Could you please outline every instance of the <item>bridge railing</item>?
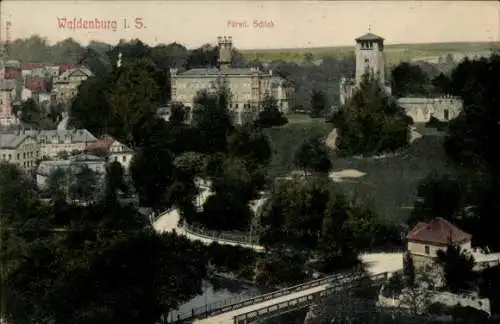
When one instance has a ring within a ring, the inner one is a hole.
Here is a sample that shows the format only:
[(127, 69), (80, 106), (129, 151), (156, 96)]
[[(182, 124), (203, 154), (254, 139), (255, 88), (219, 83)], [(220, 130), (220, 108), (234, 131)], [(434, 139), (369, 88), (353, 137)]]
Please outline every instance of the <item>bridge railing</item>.
[(370, 284), (378, 284), (387, 280), (388, 272), (370, 276), (366, 276), (362, 277), (357, 280), (352, 280), (338, 283), (324, 290), (297, 297), (283, 302), (238, 315), (234, 317), (234, 324), (245, 324), (267, 315), (267, 316), (278, 313), (284, 313), (293, 309), (298, 309), (309, 305), (319, 298), (323, 298), (338, 292), (339, 288), (346, 288), (346, 284), (350, 288), (362, 286), (364, 282), (369, 281)]
[(338, 281), (351, 280), (361, 277), (362, 272), (352, 271), (335, 274), (327, 277), (314, 280), (297, 285), (278, 290), (273, 292), (252, 297), (234, 298), (224, 300), (212, 303), (196, 308), (194, 308), (189, 312), (177, 315), (176, 321), (181, 321), (189, 319), (213, 316), (240, 308), (249, 306), (290, 294), (296, 292), (306, 290), (315, 287), (336, 282)]
[(248, 232), (234, 232), (214, 231), (205, 229), (200, 226), (189, 224), (186, 222), (182, 222), (181, 225), (184, 230), (189, 233), (193, 235), (197, 235), (208, 239), (215, 240), (220, 240), (232, 243), (238, 244), (259, 245), (259, 239), (258, 234), (252, 235)]

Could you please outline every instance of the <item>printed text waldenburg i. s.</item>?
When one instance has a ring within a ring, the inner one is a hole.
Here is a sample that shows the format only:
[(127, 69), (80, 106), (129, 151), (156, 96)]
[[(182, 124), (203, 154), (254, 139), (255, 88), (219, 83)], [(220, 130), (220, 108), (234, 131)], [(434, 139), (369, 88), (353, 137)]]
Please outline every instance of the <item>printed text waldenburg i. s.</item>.
[(77, 18), (57, 17), (57, 27), (60, 29), (69, 29), (74, 30), (78, 29), (85, 30), (105, 30), (116, 31), (121, 28), (124, 29), (134, 28), (135, 29), (142, 29), (146, 28), (142, 18), (129, 19), (125, 18), (121, 20), (109, 20), (97, 18), (89, 19)]

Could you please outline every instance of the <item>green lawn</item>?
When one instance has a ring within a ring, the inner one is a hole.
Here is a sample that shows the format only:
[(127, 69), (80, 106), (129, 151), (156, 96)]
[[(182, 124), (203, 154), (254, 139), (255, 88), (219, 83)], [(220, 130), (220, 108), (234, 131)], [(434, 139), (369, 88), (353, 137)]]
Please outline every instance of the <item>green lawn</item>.
[(313, 119), (305, 115), (297, 115), (288, 115), (289, 123), (280, 127), (275, 127), (265, 130), (271, 141), (271, 146), (273, 153), (273, 157), (269, 169), (269, 175), (271, 179), (281, 176), (285, 176), (294, 169), (293, 163), (295, 151), (304, 139), (314, 135), (327, 136), (334, 127), (330, 124), (326, 123), (323, 118)]
[[(354, 157), (342, 158), (338, 157), (332, 151), (333, 171), (339, 171), (345, 169), (355, 169), (367, 174), (363, 177), (356, 179), (348, 179), (337, 184), (344, 192), (354, 195), (359, 199), (370, 202), (382, 216), (392, 220), (403, 221), (409, 216), (410, 209), (416, 199), (416, 189), (419, 181), (432, 171), (443, 172), (453, 172), (451, 167), (447, 164), (442, 146), (444, 134), (433, 129), (428, 129), (420, 125), (416, 128), (423, 136), (410, 146), (407, 150), (396, 156), (383, 158), (358, 158)], [(287, 175), (293, 168), (293, 159), (295, 151), (302, 140), (314, 134), (326, 136), (331, 132), (332, 126), (320, 120), (309, 120), (297, 118), (282, 127), (273, 128), (268, 130), (274, 155), (270, 167), (269, 174), (273, 177)]]

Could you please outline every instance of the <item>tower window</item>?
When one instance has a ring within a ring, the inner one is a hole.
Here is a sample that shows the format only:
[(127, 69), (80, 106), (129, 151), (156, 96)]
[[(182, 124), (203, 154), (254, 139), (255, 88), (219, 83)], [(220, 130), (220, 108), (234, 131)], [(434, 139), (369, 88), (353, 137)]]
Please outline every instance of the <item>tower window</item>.
[(367, 63), (369, 63), (369, 59), (367, 58), (365, 58), (364, 62)]
[(449, 111), (450, 110), (446, 109), (444, 111), (444, 118), (445, 120), (449, 120)]

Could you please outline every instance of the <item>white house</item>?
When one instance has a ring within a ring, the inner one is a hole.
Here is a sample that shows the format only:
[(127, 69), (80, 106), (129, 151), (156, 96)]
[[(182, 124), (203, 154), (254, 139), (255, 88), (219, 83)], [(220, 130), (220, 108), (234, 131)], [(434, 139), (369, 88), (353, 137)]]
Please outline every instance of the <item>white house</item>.
[(433, 267), (438, 257), (438, 251), (442, 251), (446, 250), (447, 246), (451, 244), (458, 246), (463, 250), (470, 251), (472, 235), (466, 233), (443, 218), (437, 218), (427, 223), (420, 222), (411, 230), (407, 236), (407, 250), (412, 256), (415, 267), (424, 267), (428, 269)]
[(86, 150), (89, 152), (96, 151), (101, 151), (106, 154), (108, 158), (108, 162), (119, 162), (127, 173), (133, 156), (133, 151), (125, 145), (116, 140), (110, 136), (106, 136), (106, 137), (87, 146)]

